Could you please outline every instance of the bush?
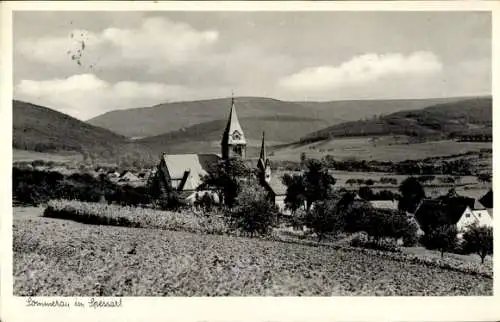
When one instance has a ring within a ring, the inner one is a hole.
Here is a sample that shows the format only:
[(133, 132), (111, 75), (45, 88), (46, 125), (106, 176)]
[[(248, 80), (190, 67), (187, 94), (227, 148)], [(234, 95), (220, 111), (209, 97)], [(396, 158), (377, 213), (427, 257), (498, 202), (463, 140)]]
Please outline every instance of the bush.
[(229, 219), (232, 226), (244, 232), (248, 233), (253, 237), (256, 233), (262, 235), (267, 235), (270, 231), (273, 225), (276, 225), (277, 221), (278, 209), (268, 198), (267, 192), (258, 184), (246, 183), (236, 197), (236, 205), (229, 215)]
[(385, 184), (389, 184), (396, 185), (398, 184), (398, 180), (396, 178), (388, 177), (383, 177), (380, 179), (380, 183)]
[(299, 209), (293, 213), (290, 219), (290, 224), (294, 229), (298, 230), (302, 230), (303, 228), (306, 224), (306, 220), (307, 216), (305, 211), (301, 209)]
[(435, 178), (435, 176), (433, 175), (420, 175), (422, 176), (418, 176), (417, 179), (419, 182), (424, 183), (430, 182), (434, 180)]
[(197, 193), (196, 198), (194, 202), (194, 206), (201, 209), (206, 212), (211, 212), (217, 204), (213, 196), (209, 193), (205, 193), (200, 197), (199, 198)]
[(59, 200), (54, 200), (49, 202), (42, 216), (71, 220), (87, 224), (121, 226), (185, 231), (197, 233), (222, 234), (227, 234), (231, 232), (221, 216), (212, 216), (208, 218), (204, 217), (191, 215), (186, 213), (177, 213), (144, 208), (128, 207), (98, 203), (92, 203), (75, 201)]
[(171, 191), (164, 196), (158, 199), (156, 203), (157, 207), (162, 210), (167, 211), (179, 211), (187, 206), (184, 200), (180, 198), (180, 197), (177, 192), (173, 191)]
[(365, 238), (367, 237), (357, 236), (350, 241), (350, 246), (355, 247), (362, 248), (373, 249), (392, 252), (402, 252), (401, 248), (396, 244), (394, 240), (383, 240), (375, 242), (375, 241)]

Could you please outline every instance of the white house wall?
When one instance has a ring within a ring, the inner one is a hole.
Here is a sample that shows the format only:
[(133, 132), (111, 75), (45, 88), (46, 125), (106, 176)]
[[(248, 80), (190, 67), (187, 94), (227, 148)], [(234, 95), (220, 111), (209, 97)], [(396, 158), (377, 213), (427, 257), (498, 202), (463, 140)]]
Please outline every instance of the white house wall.
[(472, 210), (468, 207), (467, 207), (460, 219), (457, 223), (457, 230), (461, 231), (462, 230), (474, 223), (476, 223), (480, 226), (492, 226), (492, 219), (487, 210)]
[(473, 213), (476, 218), (477, 218), (479, 227), (480, 226), (485, 226), (492, 227), (493, 225), (493, 220), (487, 210), (473, 210)]

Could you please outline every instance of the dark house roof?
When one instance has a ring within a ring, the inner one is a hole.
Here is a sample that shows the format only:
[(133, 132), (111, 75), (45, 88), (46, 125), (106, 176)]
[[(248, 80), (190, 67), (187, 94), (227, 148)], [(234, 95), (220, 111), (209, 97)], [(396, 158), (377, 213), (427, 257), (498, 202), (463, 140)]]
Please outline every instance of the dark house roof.
[[(444, 224), (455, 225), (460, 219), (467, 208), (473, 209), (475, 203), (475, 199), (464, 197), (448, 197), (445, 196), (434, 199), (424, 199), (415, 212), (415, 217), (422, 229), (425, 231), (428, 225), (435, 225), (439, 223)], [(438, 216), (442, 214), (442, 218)]]
[(491, 189), (478, 201), (482, 202), (480, 203), (485, 206), (485, 207), (490, 209), (493, 208), (493, 196), (492, 189)]
[(174, 180), (182, 180), (182, 186), (180, 190), (196, 190), (202, 183), (201, 177), (209, 172), (212, 166), (218, 161), (219, 157), (214, 154), (164, 154), (163, 159), (171, 179)]

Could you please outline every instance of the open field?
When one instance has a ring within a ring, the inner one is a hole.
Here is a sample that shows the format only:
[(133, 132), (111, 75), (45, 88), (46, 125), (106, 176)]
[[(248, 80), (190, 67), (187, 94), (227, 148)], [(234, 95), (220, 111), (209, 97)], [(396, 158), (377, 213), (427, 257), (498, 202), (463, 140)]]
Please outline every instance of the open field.
[[(386, 190), (398, 192), (399, 186), (409, 175), (400, 175), (389, 173), (341, 171), (332, 170), (328, 172), (336, 179), (335, 188), (358, 189), (364, 185), (352, 184), (354, 185), (347, 184), (347, 180), (352, 179), (362, 179), (366, 180), (371, 179), (375, 181), (374, 185), (370, 186), (373, 191)], [(461, 176), (459, 181), (455, 184), (442, 184), (439, 180), (440, 177), (449, 177), (449, 175), (436, 175), (435, 178), (432, 182), (424, 184), (424, 188), (428, 196), (433, 197), (439, 196), (447, 193), (451, 188), (455, 188), (458, 194), (471, 197), (478, 199), (485, 195), (492, 186), (491, 183), (479, 183), (476, 176)], [(377, 182), (383, 177), (394, 178), (399, 182), (395, 185)], [(301, 172), (287, 171), (275, 171), (273, 175), (281, 177), (286, 173), (291, 174), (298, 174)]]
[(327, 155), (331, 155), (338, 159), (356, 158), (358, 160), (394, 161), (393, 162), (415, 159), (420, 159), (464, 153), (470, 151), (479, 151), (482, 149), (492, 149), (492, 143), (474, 142), (459, 142), (448, 140), (408, 144), (389, 144), (385, 143), (379, 144), (370, 137), (360, 137), (358, 138), (339, 138), (313, 143), (289, 146), (273, 150), (273, 155), (270, 157), (274, 160), (286, 160), (299, 161), (301, 153), (305, 153), (309, 158), (321, 158)]
[(39, 217), (41, 209), (35, 208), (20, 209), (15, 207), (13, 229), (14, 269), (14, 294), (18, 296), (120, 296), (232, 296), (330, 295), (492, 295), (492, 279), (443, 269), (373, 257), (361, 252), (344, 251), (322, 246), (317, 247), (252, 239), (147, 229), (86, 225), (70, 221)]
[(35, 160), (54, 161), (54, 162), (69, 163), (81, 162), (83, 159), (82, 155), (78, 153), (69, 153), (63, 154), (49, 153), (45, 153), (30, 151), (15, 149), (13, 149), (13, 162), (30, 162)]

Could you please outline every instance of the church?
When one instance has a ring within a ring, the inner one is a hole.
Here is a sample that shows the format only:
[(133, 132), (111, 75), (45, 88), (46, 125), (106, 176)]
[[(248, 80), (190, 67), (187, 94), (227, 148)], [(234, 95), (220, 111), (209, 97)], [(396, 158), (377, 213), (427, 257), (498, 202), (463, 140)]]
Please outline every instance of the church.
[[(157, 171), (163, 187), (167, 186), (177, 191), (181, 197), (189, 203), (193, 202), (199, 197), (205, 193), (213, 193), (209, 191), (199, 191), (198, 188), (202, 183), (201, 178), (208, 173), (209, 166), (221, 158), (225, 159), (234, 158), (239, 158), (245, 160), (247, 157), (247, 142), (245, 135), (238, 118), (234, 98), (232, 98), (230, 109), (226, 126), (222, 135), (221, 146), (221, 154), (163, 154), (159, 163)], [(260, 182), (264, 188), (268, 191), (270, 197), (282, 212), (286, 212), (285, 207), (286, 186), (281, 182), (281, 178), (272, 174), (271, 167), (271, 163), (267, 155), (266, 148), (265, 135), (263, 132), (259, 159), (257, 163), (257, 168)]]

